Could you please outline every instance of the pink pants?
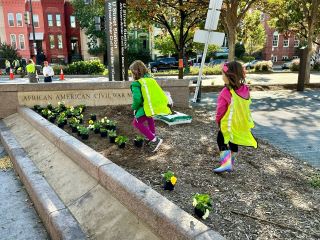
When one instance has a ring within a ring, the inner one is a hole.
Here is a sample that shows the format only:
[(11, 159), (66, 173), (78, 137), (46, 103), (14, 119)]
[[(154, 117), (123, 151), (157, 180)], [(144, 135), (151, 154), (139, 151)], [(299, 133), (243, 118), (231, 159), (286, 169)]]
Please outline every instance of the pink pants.
[[(154, 121), (152, 117), (142, 116), (138, 118), (134, 118), (133, 123), (132, 121), (133, 126), (139, 130), (144, 136), (150, 140), (150, 141), (154, 139), (155, 135), (155, 125)], [(147, 120), (147, 126), (144, 125), (144, 124)]]

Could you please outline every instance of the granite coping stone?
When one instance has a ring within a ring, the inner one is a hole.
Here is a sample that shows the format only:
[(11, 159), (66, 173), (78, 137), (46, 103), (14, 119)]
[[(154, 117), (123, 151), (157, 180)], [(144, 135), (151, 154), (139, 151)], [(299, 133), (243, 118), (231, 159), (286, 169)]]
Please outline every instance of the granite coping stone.
[[(59, 142), (54, 144), (59, 148), (69, 157), (78, 164), (93, 177), (97, 179), (102, 186), (111, 191), (113, 195), (144, 222), (149, 225), (154, 232), (164, 239), (218, 239), (216, 240), (224, 239), (220, 234), (214, 231), (189, 214), (184, 211), (176, 205), (120, 167), (98, 153), (72, 136), (71, 135), (59, 137)], [(24, 116), (28, 120), (33, 121), (36, 128), (41, 129), (41, 125), (47, 123), (41, 122), (37, 122), (36, 116), (28, 117), (29, 114), (33, 115), (32, 110), (21, 107), (18, 112), (24, 112)], [(52, 127), (45, 129), (52, 135), (56, 134), (55, 129), (59, 127), (52, 124)], [(48, 139), (56, 139), (52, 137)]]
[[(12, 84), (0, 84), (0, 92), (22, 92), (45, 91), (56, 91), (79, 90), (91, 90), (114, 89), (129, 89), (132, 82), (128, 81), (122, 82), (124, 81), (115, 81), (113, 82), (83, 82), (71, 83), (73, 82), (55, 83), (49, 84), (45, 83), (29, 84), (30, 83)], [(157, 81), (161, 87), (189, 87), (189, 80), (177, 80), (169, 79), (167, 80), (159, 80)]]
[[(66, 207), (42, 175), (38, 168), (34, 164), (25, 151), (17, 141), (9, 129), (2, 128), (0, 133), (2, 142), (12, 161), (15, 168), (27, 190), (34, 204), (52, 239), (86, 239), (86, 235), (80, 228), (79, 224)], [(2, 126), (4, 124), (2, 120), (0, 120)], [(62, 219), (61, 215), (65, 216)]]

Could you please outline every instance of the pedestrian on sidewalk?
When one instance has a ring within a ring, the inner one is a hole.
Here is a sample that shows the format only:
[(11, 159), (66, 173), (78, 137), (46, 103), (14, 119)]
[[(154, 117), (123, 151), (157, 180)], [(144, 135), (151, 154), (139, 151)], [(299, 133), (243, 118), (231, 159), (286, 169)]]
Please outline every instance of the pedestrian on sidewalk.
[(222, 75), (225, 86), (219, 94), (217, 101), (216, 118), (215, 120), (219, 128), (217, 139), (217, 143), (220, 151), (220, 161), (221, 166), (213, 170), (215, 173), (219, 173), (227, 171), (229, 172), (234, 170), (234, 165), (238, 152), (238, 145), (249, 146), (257, 148), (257, 143), (250, 130), (255, 126), (251, 116), (250, 107), (251, 101), (249, 87), (245, 83), (245, 73), (243, 67), (239, 62), (234, 61), (225, 63), (222, 69)]
[(30, 84), (31, 83), (36, 83), (38, 82), (36, 76), (37, 76), (36, 72), (36, 68), (34, 63), (32, 59), (29, 59), (28, 62), (28, 66), (27, 64), (26, 69), (28, 76)]
[[(146, 137), (149, 142), (148, 144), (153, 152), (156, 152), (159, 148), (163, 141), (163, 139), (159, 138), (156, 134), (155, 125), (154, 121), (153, 116), (158, 115), (167, 115), (172, 113), (168, 106), (168, 100), (165, 94), (161, 88), (156, 81), (149, 75), (148, 70), (144, 63), (139, 60), (133, 62), (129, 68), (131, 70), (133, 79), (134, 80), (131, 85), (132, 96), (133, 98), (132, 108), (134, 111), (134, 115), (133, 126), (137, 129)], [(147, 122), (147, 126), (143, 125)]]
[(44, 61), (43, 73), (44, 77), (44, 82), (52, 82), (52, 78), (54, 75), (54, 71), (52, 67), (50, 66), (49, 65), (47, 61)]
[(5, 63), (6, 72), (9, 76), (10, 72), (11, 64), (9, 60), (7, 59), (6, 58)]

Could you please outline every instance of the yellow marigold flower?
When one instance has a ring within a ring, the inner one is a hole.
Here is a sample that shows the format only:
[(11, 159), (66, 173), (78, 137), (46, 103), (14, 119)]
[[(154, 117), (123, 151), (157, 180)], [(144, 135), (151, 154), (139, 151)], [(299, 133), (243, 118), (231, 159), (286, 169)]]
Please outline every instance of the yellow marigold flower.
[(175, 185), (177, 181), (177, 178), (174, 176), (172, 176), (170, 180), (171, 180), (172, 185)]
[(91, 125), (94, 124), (93, 120), (89, 120), (89, 124)]

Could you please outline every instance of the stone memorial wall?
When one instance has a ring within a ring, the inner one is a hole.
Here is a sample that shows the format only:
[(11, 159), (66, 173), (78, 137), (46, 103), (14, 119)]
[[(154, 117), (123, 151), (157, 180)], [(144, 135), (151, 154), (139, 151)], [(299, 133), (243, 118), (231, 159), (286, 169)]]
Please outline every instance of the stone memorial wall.
[[(25, 106), (32, 107), (35, 105), (46, 105), (50, 103), (56, 106), (58, 102), (64, 102), (68, 105), (75, 105), (84, 104), (90, 106), (130, 105), (132, 101), (132, 97), (130, 87), (131, 82), (108, 82), (92, 83), (88, 82), (80, 83), (71, 83), (66, 82), (62, 83), (53, 83), (23, 84), (0, 84), (0, 118), (6, 117), (16, 112), (18, 106)], [(160, 80), (158, 82), (163, 89), (170, 92), (174, 102), (174, 106), (183, 107), (189, 107), (189, 80)]]

